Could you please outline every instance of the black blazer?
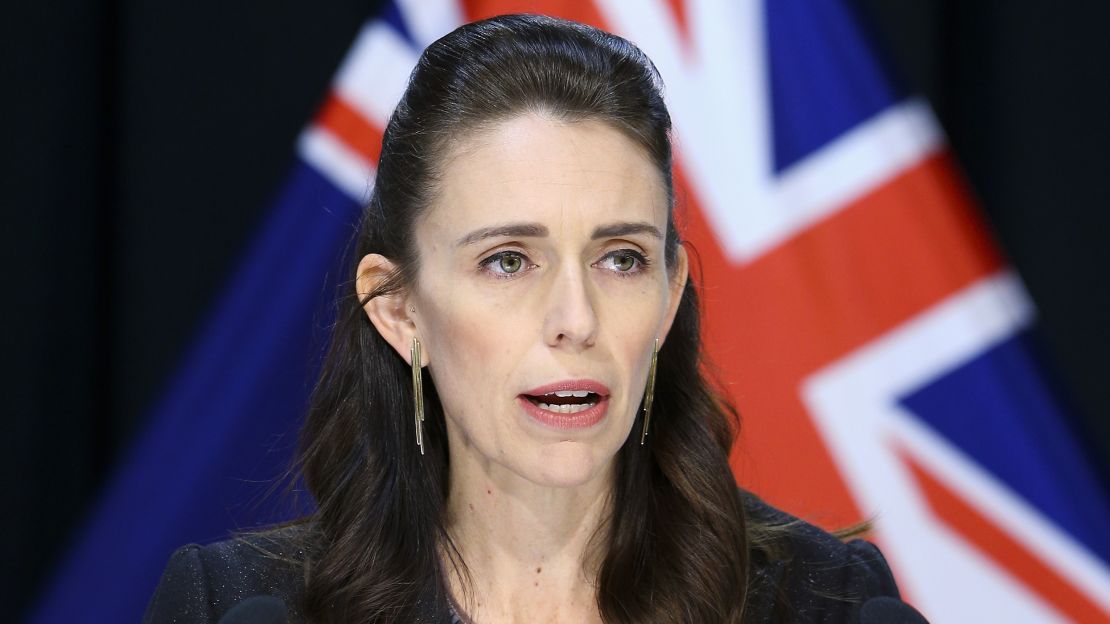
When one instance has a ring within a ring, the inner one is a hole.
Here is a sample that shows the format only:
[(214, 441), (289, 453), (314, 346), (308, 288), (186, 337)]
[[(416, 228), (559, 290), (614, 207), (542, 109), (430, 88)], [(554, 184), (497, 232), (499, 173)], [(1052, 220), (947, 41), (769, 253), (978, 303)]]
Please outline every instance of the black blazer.
[[(897, 586), (885, 561), (875, 545), (859, 539), (845, 542), (818, 528), (779, 511), (750, 494), (743, 495), (748, 517), (777, 523), (792, 522), (785, 545), (792, 555), (789, 559), (769, 562), (753, 558), (747, 621), (825, 623), (857, 622), (863, 601), (878, 596), (898, 597)], [(216, 624), (225, 613), (241, 601), (256, 596), (275, 596), (284, 602), (289, 610), (289, 624), (305, 622), (298, 609), (304, 581), (299, 566), (281, 560), (298, 558), (304, 554), (294, 550), (296, 533), (305, 527), (292, 527), (270, 532), (264, 537), (237, 538), (203, 546), (189, 544), (174, 552), (143, 618), (145, 624)], [(453, 620), (446, 605), (429, 610), (425, 623), (450, 624)], [(777, 588), (782, 588), (789, 613), (776, 606)]]

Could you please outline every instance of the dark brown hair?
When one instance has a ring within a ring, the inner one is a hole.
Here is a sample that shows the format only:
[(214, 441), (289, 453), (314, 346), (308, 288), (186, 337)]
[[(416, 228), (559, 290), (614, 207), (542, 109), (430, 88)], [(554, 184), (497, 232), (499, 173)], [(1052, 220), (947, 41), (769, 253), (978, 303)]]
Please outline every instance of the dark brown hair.
[[(449, 459), (444, 416), (431, 379), (425, 372), (425, 456), (415, 443), (411, 370), (367, 319), (350, 282), (341, 298), (332, 340), (302, 434), (300, 466), (319, 509), (310, 517), (313, 541), (308, 551), (304, 614), (313, 622), (410, 622), (428, 618), (447, 603), (446, 574), (465, 568), (443, 527)], [(592, 27), (547, 17), (514, 14), (468, 24), (433, 43), (423, 54), (385, 131), (375, 187), (365, 210), (349, 267), (369, 252), (383, 254), (399, 267), (393, 278), (369, 297), (386, 295), (414, 282), (420, 257), (413, 238), (414, 222), (433, 200), (442, 156), (456, 138), (520, 114), (539, 113), (570, 123), (586, 119), (609, 124), (639, 145), (658, 169), (673, 208), (670, 119), (663, 100), (661, 78), (650, 60), (631, 42)], [(602, 563), (597, 580), (597, 606), (606, 622), (740, 622), (746, 600), (750, 544), (760, 540), (746, 529), (742, 501), (727, 461), (737, 424), (736, 414), (705, 379), (696, 286), (688, 280), (671, 331), (659, 355), (651, 434), (645, 447), (633, 434), (618, 452), (610, 517), (594, 540)], [(680, 240), (672, 211), (666, 232), (665, 261), (672, 266)], [(633, 431), (642, 427), (640, 410)]]

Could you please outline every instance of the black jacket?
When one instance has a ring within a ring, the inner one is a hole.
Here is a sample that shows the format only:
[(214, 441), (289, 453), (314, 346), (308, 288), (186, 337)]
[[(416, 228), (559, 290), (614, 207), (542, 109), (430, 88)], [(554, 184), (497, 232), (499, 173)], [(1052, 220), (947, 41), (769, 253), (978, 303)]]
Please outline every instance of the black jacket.
[[(745, 495), (747, 517), (777, 523), (791, 522), (784, 545), (792, 556), (767, 562), (753, 555), (748, 621), (824, 623), (858, 622), (861, 603), (876, 596), (898, 597), (898, 590), (885, 560), (873, 544), (860, 540), (845, 542), (816, 527), (793, 518), (750, 495)], [(215, 624), (233, 606), (253, 596), (275, 596), (288, 607), (290, 624), (304, 621), (297, 608), (304, 583), (299, 567), (282, 559), (296, 560), (304, 554), (294, 551), (295, 533), (306, 529), (295, 527), (272, 531), (264, 537), (237, 538), (203, 546), (189, 544), (174, 552), (145, 614), (143, 623)], [(428, 616), (428, 624), (449, 624), (453, 619), (445, 607)]]

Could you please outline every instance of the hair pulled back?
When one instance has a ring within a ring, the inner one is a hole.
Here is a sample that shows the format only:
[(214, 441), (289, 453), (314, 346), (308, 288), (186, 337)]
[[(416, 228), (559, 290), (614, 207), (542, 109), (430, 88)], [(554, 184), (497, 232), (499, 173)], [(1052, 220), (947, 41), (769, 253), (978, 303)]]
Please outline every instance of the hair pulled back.
[[(314, 622), (408, 622), (428, 620), (447, 603), (446, 574), (465, 568), (444, 528), (449, 464), (444, 415), (430, 376), (425, 372), (425, 456), (417, 448), (410, 367), (375, 330), (361, 309), (365, 299), (401, 290), (416, 280), (419, 263), (413, 225), (434, 199), (442, 158), (458, 138), (521, 114), (541, 114), (570, 123), (586, 120), (602, 122), (623, 133), (643, 149), (658, 170), (673, 208), (670, 124), (658, 72), (643, 52), (626, 40), (591, 27), (549, 17), (514, 14), (464, 25), (426, 48), (385, 130), (374, 190), (364, 212), (349, 267), (369, 252), (383, 254), (399, 267), (385, 285), (361, 300), (348, 282), (342, 295), (330, 345), (302, 433), (299, 465), (318, 510), (311, 516), (312, 546), (306, 549), (305, 617)], [(735, 412), (713, 392), (703, 375), (697, 294), (692, 279), (687, 282), (674, 323), (659, 354), (651, 433), (645, 446), (632, 434), (618, 452), (611, 516), (594, 538), (602, 562), (597, 579), (597, 605), (606, 622), (740, 622), (747, 591), (749, 545), (741, 499), (727, 462), (735, 431)], [(665, 259), (672, 266), (680, 243), (672, 209), (666, 232)], [(640, 410), (632, 431), (643, 427)]]

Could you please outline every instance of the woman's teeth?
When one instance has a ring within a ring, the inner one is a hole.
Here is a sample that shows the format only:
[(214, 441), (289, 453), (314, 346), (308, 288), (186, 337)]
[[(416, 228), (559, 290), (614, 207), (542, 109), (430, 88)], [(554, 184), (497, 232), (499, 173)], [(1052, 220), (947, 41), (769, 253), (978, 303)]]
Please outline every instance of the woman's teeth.
[(593, 406), (594, 402), (586, 403), (556, 405), (540, 402), (536, 404), (542, 409), (554, 412), (563, 413), (573, 413), (585, 410)]
[(532, 402), (542, 409), (558, 413), (576, 413), (590, 408), (599, 401), (600, 397), (589, 391), (571, 391), (557, 391), (540, 396), (528, 397)]
[(555, 396), (564, 397), (577, 397), (582, 398), (586, 397), (591, 393), (588, 391), (557, 391), (553, 393)]

